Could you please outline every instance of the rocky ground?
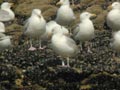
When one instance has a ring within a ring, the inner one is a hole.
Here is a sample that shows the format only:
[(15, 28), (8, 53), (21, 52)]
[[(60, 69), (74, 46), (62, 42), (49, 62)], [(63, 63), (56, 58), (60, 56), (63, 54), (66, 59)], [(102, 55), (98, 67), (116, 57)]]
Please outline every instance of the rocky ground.
[[(86, 52), (86, 47), (84, 47), (84, 50), (80, 51), (78, 55), (74, 58), (71, 59), (70, 64), (71, 68), (64, 68), (60, 67), (62, 58), (60, 58), (50, 49), (49, 44), (46, 50), (41, 50), (43, 51), (38, 50), (34, 52), (30, 52), (27, 50), (29, 45), (25, 42), (27, 42), (28, 38), (24, 37), (24, 38), (20, 35), (22, 35), (23, 26), (25, 19), (27, 19), (30, 15), (32, 9), (35, 8), (39, 8), (41, 9), (44, 16), (47, 21), (54, 19), (56, 14), (57, 8), (60, 6), (56, 6), (56, 2), (59, 0), (4, 0), (0, 0), (1, 4), (4, 1), (14, 2), (15, 4), (13, 8), (14, 11), (16, 15), (16, 19), (14, 21), (7, 23), (5, 23), (6, 27), (6, 32), (9, 32), (7, 33), (13, 36), (12, 42), (13, 40), (14, 47), (8, 50), (6, 50), (0, 53), (0, 90), (119, 90), (120, 88), (120, 62), (119, 58), (113, 58), (114, 50), (112, 50), (110, 46), (111, 36), (111, 31), (106, 25), (105, 18), (108, 11), (107, 8), (113, 1), (111, 0), (75, 0), (75, 5), (73, 6), (71, 5), (75, 13), (77, 18), (78, 18), (80, 13), (86, 10), (93, 13), (97, 14), (97, 16), (93, 21), (96, 29), (95, 34), (95, 38), (91, 41), (92, 45), (91, 49), (93, 53), (91, 54)], [(71, 26), (73, 29), (75, 26), (79, 21), (79, 19), (77, 19)]]

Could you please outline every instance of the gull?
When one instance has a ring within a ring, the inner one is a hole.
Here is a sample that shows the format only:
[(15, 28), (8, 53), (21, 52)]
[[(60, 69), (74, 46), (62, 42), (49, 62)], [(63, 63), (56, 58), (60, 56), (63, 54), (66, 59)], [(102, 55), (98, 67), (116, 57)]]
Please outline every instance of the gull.
[(115, 50), (120, 51), (120, 31), (116, 31), (118, 32), (114, 32), (113, 37), (113, 43), (112, 41), (111, 45)]
[[(119, 30), (113, 33), (113, 35), (112, 42), (110, 44), (111, 46), (117, 53), (119, 55), (118, 53), (120, 53), (120, 30)], [(115, 57), (115, 54), (113, 54), (113, 57)]]
[[(62, 28), (60, 29), (63, 33), (64, 34), (69, 36), (69, 32), (68, 29), (63, 26), (59, 25), (59, 24), (52, 20), (53, 21), (49, 21), (46, 25), (46, 31), (44, 35), (45, 38), (46, 36), (47, 40), (50, 39), (53, 28), (57, 27), (56, 28)], [(56, 30), (58, 29), (54, 29)]]
[(32, 51), (36, 50), (35, 46), (34, 48), (32, 44), (32, 39), (38, 39), (40, 41), (39, 44), (39, 49), (43, 49), (43, 47), (41, 45), (41, 38), (44, 33), (45, 33), (46, 29), (46, 22), (44, 18), (41, 13), (41, 10), (39, 9), (33, 9), (32, 13), (30, 17), (30, 19), (29, 17), (25, 24), (24, 29), (25, 27), (24, 34), (30, 37), (30, 48), (28, 50)]
[(116, 31), (120, 30), (120, 3), (118, 2), (113, 2), (111, 6), (108, 7), (113, 9), (108, 13), (106, 18), (107, 24), (112, 30), (112, 31)]
[(65, 66), (70, 67), (69, 61), (71, 56), (72, 57), (75, 56), (78, 52), (78, 48), (74, 40), (67, 36), (63, 34), (63, 33), (60, 29), (62, 28), (54, 28), (52, 32), (53, 33), (51, 41), (52, 48), (54, 52), (62, 57), (67, 59), (67, 64), (66, 66), (63, 60), (62, 63), (63, 68)]
[[(69, 26), (75, 19), (76, 18), (73, 11), (70, 7), (70, 3), (69, 0), (60, 0), (57, 4), (57, 5), (61, 5), (57, 12), (57, 15), (55, 21), (59, 24), (65, 26)], [(70, 32), (71, 34), (71, 29)]]
[(0, 13), (0, 21), (4, 22), (14, 20), (15, 16), (14, 12), (11, 10), (11, 5), (12, 7), (13, 3), (3, 2), (1, 6)]
[(6, 36), (5, 34), (1, 33), (0, 34), (0, 51), (4, 50), (12, 46), (11, 39), (10, 41), (11, 36)]
[[(90, 19), (90, 17), (94, 17), (97, 15), (93, 14), (92, 14), (88, 12), (82, 12), (84, 13), (80, 14), (80, 22), (76, 28), (75, 29), (73, 33), (74, 39), (79, 41), (82, 42), (88, 41), (92, 39), (93, 39), (94, 35), (94, 29), (95, 31), (93, 23)], [(92, 53), (89, 46), (88, 44), (88, 52)], [(82, 45), (81, 48), (82, 50)]]

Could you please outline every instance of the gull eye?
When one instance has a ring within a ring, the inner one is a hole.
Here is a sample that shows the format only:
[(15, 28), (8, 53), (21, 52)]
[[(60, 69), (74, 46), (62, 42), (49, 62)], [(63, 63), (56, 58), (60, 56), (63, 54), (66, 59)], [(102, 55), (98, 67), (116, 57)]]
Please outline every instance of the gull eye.
[(87, 16), (89, 16), (88, 12), (86, 15)]
[(114, 5), (117, 6), (119, 4), (117, 3)]

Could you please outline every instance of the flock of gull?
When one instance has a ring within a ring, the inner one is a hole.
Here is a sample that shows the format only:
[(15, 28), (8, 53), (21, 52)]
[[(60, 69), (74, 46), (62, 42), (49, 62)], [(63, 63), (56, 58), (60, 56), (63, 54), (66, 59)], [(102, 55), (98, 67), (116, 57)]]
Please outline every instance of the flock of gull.
[[(83, 50), (82, 45), (81, 45), (83, 42), (87, 42), (87, 51), (88, 53), (92, 53), (92, 51), (90, 49), (90, 43), (89, 41), (94, 38), (95, 30), (93, 23), (90, 18), (92, 17), (96, 17), (96, 15), (89, 12), (84, 12), (80, 14), (80, 21), (72, 32), (70, 27), (72, 22), (77, 19), (71, 7), (70, 8), (70, 4), (69, 0), (60, 0), (57, 4), (57, 5), (61, 5), (59, 9), (57, 10), (57, 14), (55, 20), (52, 20), (48, 22), (47, 23), (42, 14), (40, 9), (33, 9), (31, 15), (25, 22), (23, 33), (25, 35), (29, 37), (30, 39), (30, 46), (28, 50), (30, 51), (34, 51), (38, 49), (32, 45), (34, 40), (38, 40), (39, 42), (39, 49), (41, 50), (45, 48), (41, 43), (43, 40), (50, 41), (52, 48), (53, 51), (60, 56), (67, 59), (67, 64), (65, 65), (65, 63), (66, 62), (62, 61), (62, 66), (66, 66), (68, 67), (70, 66), (69, 63), (69, 58), (72, 57), (77, 56), (75, 55), (79, 52), (79, 48), (77, 45), (75, 41), (79, 41), (80, 42), (80, 49)], [(120, 51), (120, 2), (113, 2), (111, 6), (110, 5), (111, 10), (108, 13), (106, 18), (107, 24), (112, 30), (113, 40), (111, 43), (111, 45), (116, 51)], [(4, 34), (5, 33), (5, 29), (4, 22), (14, 20), (15, 16), (14, 12), (11, 9), (12, 3), (4, 2), (1, 4), (0, 15), (0, 49), (1, 51), (11, 46), (12, 46), (11, 39), (10, 41), (11, 37)]]

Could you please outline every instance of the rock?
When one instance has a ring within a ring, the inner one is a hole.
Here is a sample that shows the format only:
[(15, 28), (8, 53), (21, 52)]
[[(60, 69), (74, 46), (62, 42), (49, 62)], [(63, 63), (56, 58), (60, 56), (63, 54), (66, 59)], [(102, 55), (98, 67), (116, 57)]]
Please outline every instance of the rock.
[(48, 9), (43, 12), (43, 14), (44, 18), (48, 21), (49, 20), (54, 20), (55, 19), (56, 11), (57, 13), (57, 8), (56, 7), (52, 7)]
[(98, 14), (97, 18), (93, 21), (96, 28), (96, 29), (101, 30), (103, 30), (104, 24), (106, 20), (107, 11), (105, 9), (104, 11), (99, 14)]
[(23, 32), (23, 26), (19, 25), (15, 23), (13, 24), (12, 24), (6, 27), (6, 32), (7, 34), (12, 36), (13, 45), (17, 45), (17, 44), (19, 40), (19, 38)]
[[(31, 0), (29, 1), (24, 2), (20, 4), (18, 4), (18, 5), (15, 9), (15, 13), (22, 16), (22, 15), (25, 16), (30, 16), (32, 9), (37, 8), (42, 10), (42, 13), (45, 13), (43, 12), (49, 9), (53, 9), (54, 11), (54, 8), (56, 12), (56, 10), (55, 6), (51, 5), (50, 6), (51, 0), (40, 0), (42, 1), (36, 0)], [(48, 15), (49, 15), (49, 14), (48, 13)]]
[[(120, 80), (120, 60), (112, 58), (112, 56), (114, 52), (113, 51), (109, 46), (110, 41), (111, 37), (111, 32), (106, 30), (104, 30), (104, 25), (105, 19), (107, 12), (106, 7), (111, 3), (114, 1), (108, 0), (73, 0), (75, 1), (75, 5), (73, 8), (76, 16), (76, 20), (71, 24), (72, 30), (80, 21), (79, 20), (80, 13), (87, 10), (89, 12), (97, 14), (97, 16), (93, 21), (96, 29), (95, 33), (95, 37), (92, 41), (91, 39), (92, 47), (91, 49), (94, 53), (90, 54), (86, 52), (86, 47), (82, 48), (85, 50), (80, 50), (80, 52), (75, 58), (70, 61), (71, 67), (67, 68), (57, 67), (62, 64), (61, 63), (62, 59), (57, 56), (50, 48), (49, 46), (44, 50), (39, 50), (32, 52), (30, 52), (26, 49), (28, 49), (28, 44), (24, 42), (25, 42), (29, 39), (24, 39), (23, 43), (25, 44), (18, 45), (20, 35), (23, 41), (23, 38), (22, 33), (24, 22), (31, 14), (32, 9), (37, 8), (41, 9), (44, 16), (47, 21), (52, 20), (54, 20), (58, 7), (55, 5), (58, 0), (3, 0), (5, 1), (14, 2), (15, 4), (14, 8), (13, 6), (13, 11), (14, 9), (16, 15), (16, 19), (11, 23), (7, 25), (5, 25), (7, 34), (9, 34), (13, 36), (12, 40), (15, 42), (14, 46), (12, 49), (6, 50), (0, 53), (0, 81), (1, 89), (4, 90), (29, 90), (33, 89), (38, 90), (79, 90), (91, 89), (98, 90), (102, 90), (104, 89), (109, 90), (113, 89), (115, 90), (119, 90)], [(79, 5), (80, 3), (80, 7), (75, 6), (78, 4)], [(109, 74), (102, 73), (100, 72), (106, 72)], [(32, 43), (35, 44), (36, 42)]]
[(97, 15), (103, 12), (103, 10), (101, 6), (99, 5), (94, 5), (92, 6), (87, 8), (86, 11), (91, 12), (89, 13), (93, 13)]

